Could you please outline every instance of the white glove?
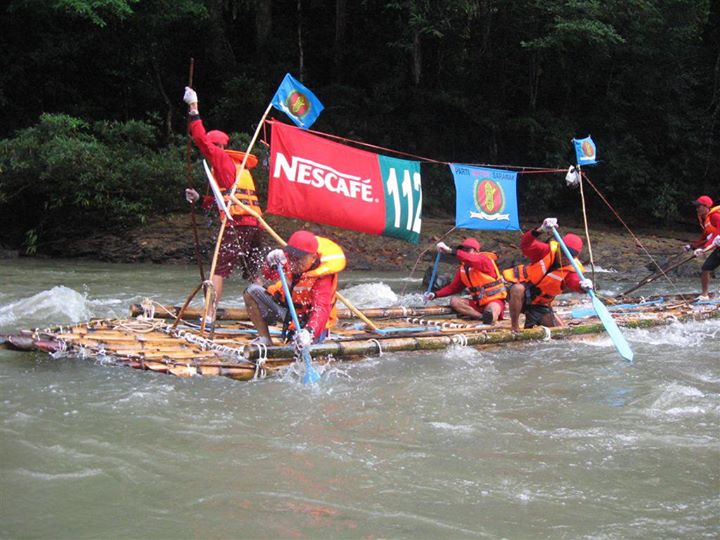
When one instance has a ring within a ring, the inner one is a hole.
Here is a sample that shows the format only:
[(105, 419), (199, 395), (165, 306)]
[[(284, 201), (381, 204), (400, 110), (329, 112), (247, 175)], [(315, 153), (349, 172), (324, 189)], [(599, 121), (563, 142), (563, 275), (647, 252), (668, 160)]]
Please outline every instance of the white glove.
[(580, 286), (583, 290), (587, 291), (592, 290), (594, 289), (594, 285), (591, 279), (587, 278), (585, 278), (580, 281)]
[(188, 203), (192, 204), (198, 201), (200, 196), (199, 195), (197, 191), (191, 188), (186, 188), (185, 191), (185, 197)]
[(576, 187), (580, 182), (580, 176), (574, 166), (570, 166), (566, 175), (565, 179), (568, 187)]
[(287, 260), (284, 251), (278, 248), (269, 252), (266, 257), (266, 260), (269, 266), (275, 267), (279, 264), (286, 264)]
[(558, 223), (557, 218), (546, 218), (543, 222), (540, 228), (542, 232), (550, 232), (554, 229), (558, 227)]
[(716, 248), (720, 248), (720, 234), (718, 234), (714, 239), (711, 245)]
[(435, 299), (436, 296), (434, 292), (425, 292), (423, 295), (425, 302), (431, 301), (431, 300)]
[(198, 100), (197, 93), (191, 88), (186, 86), (185, 89), (183, 100), (186, 104), (191, 105), (198, 102)]
[(294, 345), (295, 349), (301, 351), (307, 348), (312, 344), (313, 338), (312, 334), (305, 328), (295, 333), (293, 340)]
[(687, 253), (688, 252), (693, 251), (693, 249), (691, 245), (689, 244), (687, 244), (683, 246), (683, 251)]
[(699, 248), (694, 250), (694, 255), (696, 258), (703, 257), (705, 254), (705, 252), (703, 248)]
[(441, 241), (436, 244), (436, 250), (441, 253), (450, 253), (453, 251), (452, 250), (448, 245)]

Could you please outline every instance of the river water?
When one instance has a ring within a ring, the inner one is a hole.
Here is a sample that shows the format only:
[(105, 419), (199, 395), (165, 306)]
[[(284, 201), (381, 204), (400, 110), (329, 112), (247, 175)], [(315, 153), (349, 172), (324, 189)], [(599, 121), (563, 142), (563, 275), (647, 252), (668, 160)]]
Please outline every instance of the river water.
[[(537, 343), (485, 351), (457, 348), (442, 352), (393, 354), (328, 369), (318, 386), (302, 386), (293, 375), (243, 383), (223, 378), (180, 378), (75, 359), (0, 350), (0, 538), (434, 538), (717, 538), (720, 534), (720, 321), (712, 321), (625, 332), (636, 354), (634, 364), (623, 363), (606, 337), (590, 342)], [(179, 303), (198, 281), (196, 268), (21, 260), (0, 262), (0, 332), (128, 313), (127, 306), (148, 296), (165, 303)], [(407, 281), (400, 275), (343, 274), (342, 291), (360, 306), (418, 303), (420, 283), (411, 283), (408, 296), (395, 298)], [(225, 305), (241, 305), (241, 281), (227, 284)], [(612, 291), (632, 282), (632, 276), (603, 274)], [(696, 290), (697, 282), (679, 283), (684, 290)]]

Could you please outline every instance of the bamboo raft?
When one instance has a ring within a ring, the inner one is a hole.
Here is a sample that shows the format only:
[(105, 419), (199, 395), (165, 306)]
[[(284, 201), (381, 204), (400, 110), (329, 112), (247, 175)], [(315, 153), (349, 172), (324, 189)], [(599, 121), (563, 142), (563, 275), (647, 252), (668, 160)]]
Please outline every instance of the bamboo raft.
[[(127, 319), (96, 319), (73, 325), (21, 331), (17, 335), (0, 336), (0, 348), (24, 351), (39, 351), (58, 356), (80, 357), (183, 377), (197, 376), (223, 376), (239, 380), (261, 378), (287, 368), (295, 362), (293, 346), (285, 344), (267, 347), (250, 343), (256, 335), (244, 309), (219, 309), (214, 332), (201, 334), (199, 326), (188, 322), (199, 317), (201, 310), (187, 310), (183, 321), (174, 322), (180, 307), (168, 307), (147, 300), (141, 305), (133, 305)], [(357, 321), (349, 310), (339, 310), (340, 321), (326, 341), (311, 347), (313, 363), (321, 366), (334, 361), (352, 361), (398, 351), (428, 351), (457, 346), (485, 347), (508, 343), (566, 339), (604, 333), (604, 327), (587, 306), (576, 301), (556, 304), (556, 312), (567, 323), (564, 327), (550, 329), (541, 327), (511, 333), (507, 319), (492, 326), (468, 319), (458, 319), (447, 306), (401, 307), (364, 309), (363, 313), (374, 320), (381, 329), (374, 331)], [(647, 328), (685, 321), (720, 318), (720, 299), (697, 303), (689, 302), (681, 297), (671, 296), (632, 300), (610, 308), (618, 324), (626, 328)], [(276, 342), (280, 342), (280, 328), (270, 327)]]

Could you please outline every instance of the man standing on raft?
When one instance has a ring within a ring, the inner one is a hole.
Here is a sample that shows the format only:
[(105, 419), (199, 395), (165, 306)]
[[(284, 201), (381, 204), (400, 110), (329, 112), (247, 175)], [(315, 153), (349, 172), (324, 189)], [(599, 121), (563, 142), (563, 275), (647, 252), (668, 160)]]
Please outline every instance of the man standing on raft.
[(693, 203), (696, 207), (698, 220), (703, 231), (701, 237), (695, 241), (685, 246), (685, 251), (689, 251), (694, 250), (695, 257), (701, 257), (705, 255), (705, 249), (711, 246), (716, 247), (704, 262), (701, 268), (701, 283), (702, 291), (697, 300), (709, 300), (709, 283), (712, 272), (720, 266), (720, 205), (714, 206), (711, 198), (705, 194), (697, 198)]
[[(537, 239), (542, 232), (551, 232), (557, 225), (557, 218), (546, 218), (539, 228), (527, 231), (521, 238), (521, 252), (531, 260), (528, 265), (521, 265), (502, 271), (506, 281), (513, 284), (509, 287), (509, 307), (512, 332), (519, 332), (519, 315), (525, 313), (525, 328), (531, 328), (538, 325), (549, 327), (565, 326), (555, 314), (551, 306), (555, 297), (565, 291), (584, 292), (593, 288), (593, 282), (587, 278), (581, 281), (570, 261), (566, 261), (560, 245), (552, 239), (548, 244)], [(577, 257), (583, 249), (583, 241), (579, 236), (569, 233), (564, 236), (563, 240), (580, 268), (584, 270)]]
[(501, 318), (505, 307), (505, 299), (507, 295), (505, 284), (496, 264), (497, 254), (490, 252), (480, 252), (481, 246), (480, 242), (473, 238), (466, 238), (454, 251), (442, 241), (436, 245), (437, 252), (451, 253), (455, 255), (460, 265), (451, 283), (435, 292), (429, 292), (424, 295), (426, 300), (445, 297), (462, 292), (466, 288), (469, 292), (471, 298), (453, 297), (450, 302), (450, 307), (459, 314), (475, 319), (480, 319), (485, 324), (491, 324)]
[[(183, 100), (189, 105), (189, 131), (197, 147), (210, 164), (212, 174), (223, 193), (233, 219), (226, 225), (214, 274), (210, 277), (216, 300), (209, 310), (207, 323), (213, 324), (216, 310), (222, 296), (224, 279), (230, 276), (239, 261), (243, 266), (243, 278), (250, 281), (256, 281), (261, 260), (263, 231), (259, 226), (258, 220), (238, 205), (231, 202), (228, 195), (237, 181), (238, 186), (235, 192), (238, 199), (261, 215), (261, 210), (253, 179), (249, 170), (257, 164), (257, 157), (249, 155), (246, 166), (239, 178), (236, 177), (245, 154), (241, 152), (224, 150), (230, 139), (227, 134), (216, 129), (207, 133), (199, 114), (197, 92), (186, 86)], [(199, 198), (199, 193), (189, 187), (186, 191), (186, 198), (193, 205)], [(214, 206), (213, 197), (207, 197), (202, 206), (207, 208)], [(225, 212), (220, 212), (221, 221), (227, 219)]]

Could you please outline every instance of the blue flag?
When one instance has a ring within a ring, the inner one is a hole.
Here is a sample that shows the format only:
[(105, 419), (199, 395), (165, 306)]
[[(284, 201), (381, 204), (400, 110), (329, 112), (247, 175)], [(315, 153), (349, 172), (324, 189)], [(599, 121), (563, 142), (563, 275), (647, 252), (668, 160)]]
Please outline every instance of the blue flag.
[(597, 164), (596, 146), (591, 137), (589, 136), (583, 139), (572, 139), (575, 148), (577, 163), (579, 166)]
[(320, 114), (324, 107), (315, 95), (307, 88), (288, 73), (283, 80), (275, 94), (272, 100), (272, 105), (277, 109), (287, 114), (294, 123), (300, 128), (307, 129), (313, 124)]
[(449, 164), (454, 177), (456, 192), (456, 227), (466, 229), (499, 230), (520, 230), (516, 191), (517, 173), (512, 171), (477, 167), (459, 164)]

